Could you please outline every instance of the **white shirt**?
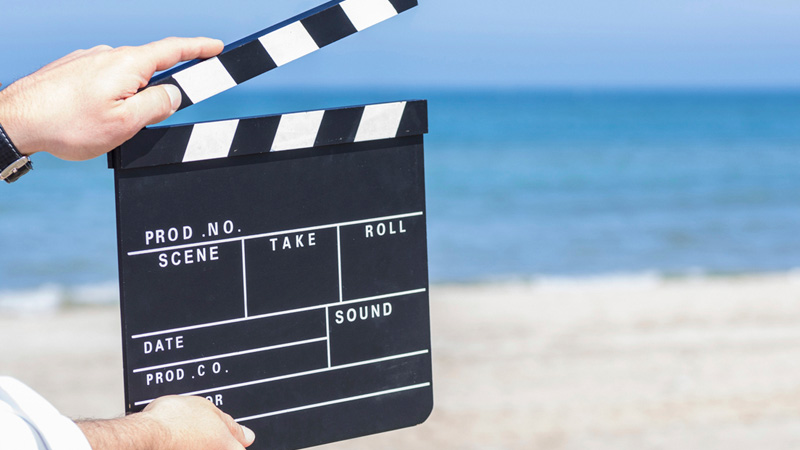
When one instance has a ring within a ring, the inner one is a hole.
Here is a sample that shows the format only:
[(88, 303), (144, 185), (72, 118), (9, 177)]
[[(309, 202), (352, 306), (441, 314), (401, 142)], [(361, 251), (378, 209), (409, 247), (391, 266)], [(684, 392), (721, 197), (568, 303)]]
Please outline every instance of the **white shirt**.
[(0, 377), (0, 448), (11, 450), (91, 450), (91, 447), (82, 432), (74, 422), (62, 415), (46, 400), (24, 384), (15, 379), (8, 377)]

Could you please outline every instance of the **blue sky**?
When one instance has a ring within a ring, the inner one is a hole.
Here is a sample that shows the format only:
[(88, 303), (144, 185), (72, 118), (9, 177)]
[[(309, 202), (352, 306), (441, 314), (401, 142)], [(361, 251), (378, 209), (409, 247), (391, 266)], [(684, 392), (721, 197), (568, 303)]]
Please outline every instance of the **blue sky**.
[[(515, 0), (484, 1), (422, 0), (418, 8), (250, 82), (254, 86), (324, 87), (329, 86), (387, 86), (590, 87), (800, 87), (800, 2), (793, 0), (568, 0), (553, 1)], [(322, 0), (261, 1), (241, 0), (159, 0), (141, 0), (134, 2), (29, 0), (2, 5), (0, 34), (3, 56), (0, 81), (7, 83), (72, 50), (102, 43), (112, 45), (139, 44), (170, 35), (208, 35), (230, 42), (319, 4)]]

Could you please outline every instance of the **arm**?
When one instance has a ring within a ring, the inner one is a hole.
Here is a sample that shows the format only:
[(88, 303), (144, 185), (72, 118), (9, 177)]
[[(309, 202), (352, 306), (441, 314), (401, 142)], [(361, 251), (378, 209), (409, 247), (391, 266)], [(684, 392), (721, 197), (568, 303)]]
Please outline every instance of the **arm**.
[[(20, 152), (26, 155), (46, 151), (62, 159), (77, 160), (90, 159), (111, 150), (130, 138), (144, 126), (163, 120), (176, 111), (181, 101), (180, 91), (173, 86), (157, 86), (142, 90), (156, 71), (165, 70), (182, 61), (213, 56), (223, 50), (221, 41), (204, 38), (185, 39), (169, 38), (139, 47), (123, 47), (115, 49), (105, 46), (73, 52), (0, 91), (0, 122)], [(85, 421), (76, 423), (94, 450), (177, 450), (202, 448), (225, 450), (238, 450), (250, 445), (255, 439), (253, 432), (243, 427), (203, 398), (169, 396), (153, 401), (143, 412), (115, 420)]]
[(149, 405), (143, 412), (112, 420), (77, 422), (79, 426), (89, 441), (93, 450), (194, 450), (198, 449), (221, 450), (241, 450), (253, 443), (255, 436), (251, 430), (239, 425), (228, 415), (219, 410), (209, 401), (200, 397), (183, 397), (171, 396), (160, 398)]
[(137, 47), (112, 48), (105, 45), (74, 52), (17, 81), (0, 92), (0, 123), (21, 153), (27, 155), (44, 151), (66, 160), (83, 160), (96, 157), (118, 146), (147, 125), (162, 121), (176, 111), (181, 101), (180, 91), (172, 85), (157, 86), (142, 90), (156, 71), (165, 70), (182, 61), (211, 57), (221, 52), (223, 47), (221, 41), (205, 38), (169, 38)]

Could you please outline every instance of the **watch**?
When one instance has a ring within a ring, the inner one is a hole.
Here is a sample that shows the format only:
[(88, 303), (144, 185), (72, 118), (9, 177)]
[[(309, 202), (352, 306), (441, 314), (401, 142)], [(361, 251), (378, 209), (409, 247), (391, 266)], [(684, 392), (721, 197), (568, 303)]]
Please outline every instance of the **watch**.
[(21, 155), (0, 124), (0, 180), (4, 180), (8, 183), (12, 183), (34, 168), (29, 157)]

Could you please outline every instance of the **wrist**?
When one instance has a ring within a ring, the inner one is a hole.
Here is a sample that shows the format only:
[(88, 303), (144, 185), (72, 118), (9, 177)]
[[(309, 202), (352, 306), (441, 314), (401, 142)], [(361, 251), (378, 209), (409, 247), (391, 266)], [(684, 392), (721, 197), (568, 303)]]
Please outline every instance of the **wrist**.
[(142, 443), (144, 448), (148, 450), (167, 450), (172, 448), (171, 438), (172, 436), (169, 429), (160, 421), (147, 411), (136, 413), (125, 417), (128, 419), (136, 421), (137, 427), (143, 435), (147, 436), (146, 441)]
[(0, 123), (19, 153), (25, 156), (29, 156), (43, 149), (37, 143), (36, 138), (40, 130), (29, 129), (31, 121), (26, 119), (26, 103), (24, 99), (24, 93), (18, 88), (15, 83), (0, 91)]
[(0, 122), (0, 180), (9, 183), (13, 183), (28, 172), (33, 169), (32, 163), (27, 155), (21, 152)]
[(136, 413), (121, 418), (108, 420), (93, 420), (76, 422), (79, 427), (89, 442), (93, 450), (160, 450), (170, 448), (168, 443), (169, 433), (163, 425), (145, 413)]

